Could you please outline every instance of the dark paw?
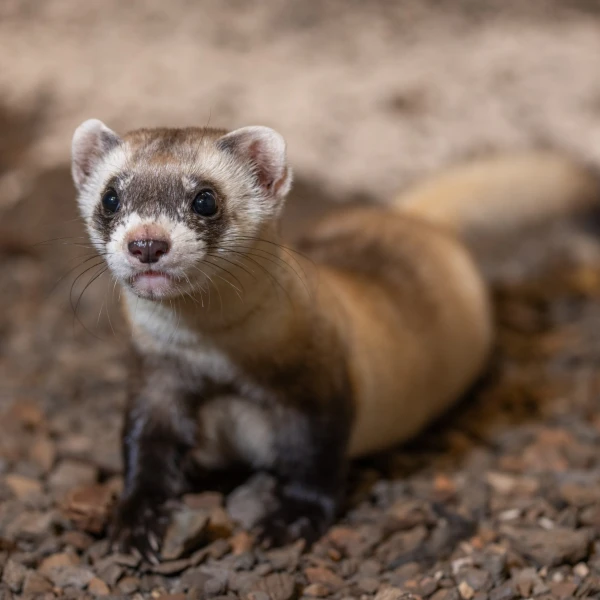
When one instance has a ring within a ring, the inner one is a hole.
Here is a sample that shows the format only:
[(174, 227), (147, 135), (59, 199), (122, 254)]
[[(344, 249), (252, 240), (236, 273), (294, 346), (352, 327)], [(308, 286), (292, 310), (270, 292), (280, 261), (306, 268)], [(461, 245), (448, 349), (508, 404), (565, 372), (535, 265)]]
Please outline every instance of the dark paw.
[(139, 553), (144, 560), (155, 564), (160, 561), (160, 548), (169, 519), (169, 511), (165, 503), (151, 498), (141, 498), (134, 496), (130, 496), (119, 503), (112, 525), (110, 533), (111, 545), (114, 551), (125, 553)]
[(333, 523), (333, 511), (329, 509), (329, 502), (322, 502), (296, 498), (292, 496), (282, 495), (279, 499), (279, 505), (277, 509), (263, 519), (259, 527), (259, 537), (262, 543), (269, 547), (274, 547), (287, 545), (303, 538), (309, 546), (319, 539)]

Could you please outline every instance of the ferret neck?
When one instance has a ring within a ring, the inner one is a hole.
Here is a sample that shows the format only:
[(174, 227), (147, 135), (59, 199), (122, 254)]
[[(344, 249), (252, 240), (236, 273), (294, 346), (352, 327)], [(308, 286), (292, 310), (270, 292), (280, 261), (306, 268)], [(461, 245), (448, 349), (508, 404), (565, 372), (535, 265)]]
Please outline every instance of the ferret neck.
[(214, 252), (200, 267), (206, 274), (203, 290), (162, 301), (137, 299), (130, 294), (129, 311), (134, 326), (155, 337), (167, 337), (175, 342), (178, 338), (175, 330), (191, 343), (195, 337), (209, 337), (226, 339), (234, 339), (239, 332), (244, 331), (246, 335), (254, 329), (263, 337), (271, 330), (272, 335), (280, 335), (273, 330), (278, 327), (283, 332), (306, 312), (314, 287), (314, 267), (293, 250), (283, 245), (276, 234), (264, 235), (259, 238), (245, 241), (239, 241), (220, 256)]

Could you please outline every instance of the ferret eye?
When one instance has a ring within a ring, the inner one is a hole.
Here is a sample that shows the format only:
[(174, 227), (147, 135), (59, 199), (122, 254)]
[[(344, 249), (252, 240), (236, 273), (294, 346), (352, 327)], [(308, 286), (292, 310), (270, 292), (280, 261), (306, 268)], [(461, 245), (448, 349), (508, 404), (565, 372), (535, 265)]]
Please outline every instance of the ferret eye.
[(192, 204), (192, 208), (195, 213), (201, 216), (206, 217), (214, 216), (217, 212), (218, 208), (216, 196), (212, 190), (208, 189), (203, 189), (196, 196)]
[(104, 194), (102, 198), (102, 204), (105, 210), (111, 213), (115, 213), (119, 210), (120, 206), (120, 201), (117, 194), (115, 190), (109, 188)]

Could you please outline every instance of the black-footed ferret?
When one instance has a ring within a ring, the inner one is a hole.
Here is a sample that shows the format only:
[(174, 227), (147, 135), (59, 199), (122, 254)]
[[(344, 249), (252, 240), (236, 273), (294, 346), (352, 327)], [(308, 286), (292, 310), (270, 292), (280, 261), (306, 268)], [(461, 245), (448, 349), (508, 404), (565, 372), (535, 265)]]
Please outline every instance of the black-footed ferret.
[(125, 484), (112, 531), (122, 550), (138, 549), (148, 559), (157, 559), (166, 516), (165, 502), (186, 490), (188, 471), (222, 469), (237, 461), (274, 472), (279, 479), (278, 508), (262, 525), (263, 536), (276, 542), (319, 535), (333, 522), (343, 489), (348, 458), (383, 449), (411, 437), (454, 402), (481, 373), (494, 340), (488, 293), (478, 269), (456, 233), (464, 223), (511, 224), (588, 207), (597, 201), (597, 183), (589, 172), (564, 158), (547, 153), (492, 160), (454, 171), (408, 194), (405, 208), (352, 210), (318, 223), (300, 246), (305, 259), (279, 244), (278, 223), (292, 180), (283, 137), (267, 127), (247, 127), (231, 132), (205, 128), (136, 130), (121, 137), (97, 120), (88, 120), (74, 132), (72, 169), (80, 207), (91, 238), (121, 286), (137, 358), (123, 436)]

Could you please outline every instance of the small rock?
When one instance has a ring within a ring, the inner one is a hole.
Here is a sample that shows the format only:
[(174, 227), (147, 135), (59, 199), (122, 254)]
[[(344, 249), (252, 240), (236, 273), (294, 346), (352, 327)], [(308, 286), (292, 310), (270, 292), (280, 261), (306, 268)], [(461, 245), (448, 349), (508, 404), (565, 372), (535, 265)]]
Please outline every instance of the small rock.
[(33, 443), (30, 450), (30, 459), (34, 462), (42, 469), (44, 473), (48, 473), (53, 466), (56, 458), (56, 447), (54, 442), (50, 438), (43, 436), (45, 437), (38, 437)]
[(468, 584), (474, 591), (487, 591), (491, 586), (491, 581), (488, 573), (480, 569), (472, 568), (467, 570), (464, 574), (464, 579)]
[(4, 566), (2, 577), (2, 581), (7, 584), (10, 589), (14, 592), (17, 593), (21, 591), (27, 571), (26, 567), (12, 559), (9, 559)]
[(94, 542), (88, 549), (86, 555), (90, 559), (92, 563), (96, 563), (107, 556), (110, 551), (110, 544), (108, 539), (105, 539)]
[(363, 543), (361, 534), (356, 530), (349, 527), (338, 526), (330, 529), (326, 537), (332, 544), (338, 548), (348, 556), (357, 556), (361, 554)]
[(177, 559), (179, 560), (166, 561), (158, 564), (151, 567), (152, 572), (163, 575), (174, 575), (183, 571), (190, 566), (192, 560), (188, 559)]
[(234, 530), (234, 524), (229, 515), (222, 507), (216, 507), (210, 512), (207, 527), (208, 538), (212, 540), (220, 538), (229, 538)]
[(568, 598), (575, 595), (575, 593), (578, 587), (578, 584), (573, 582), (561, 582), (559, 583), (552, 583), (550, 587), (553, 595), (558, 598)]
[(317, 583), (313, 583), (304, 588), (303, 593), (304, 595), (314, 597), (326, 597), (332, 593), (331, 588), (322, 584)]
[(83, 567), (66, 565), (52, 568), (48, 574), (48, 577), (56, 587), (60, 588), (73, 587), (80, 589), (85, 588), (90, 581), (94, 578), (94, 574), (89, 570)]
[(95, 577), (89, 581), (88, 588), (87, 588), (90, 593), (95, 596), (106, 596), (110, 594), (110, 589), (105, 582), (98, 578), (99, 577)]
[(91, 547), (94, 543), (94, 539), (90, 536), (80, 531), (67, 531), (62, 535), (62, 539), (63, 543), (67, 544), (80, 551), (84, 551)]
[(539, 565), (556, 566), (565, 562), (574, 563), (586, 557), (590, 538), (590, 532), (586, 530), (573, 530), (561, 527), (556, 527), (549, 531), (533, 528), (522, 528), (504, 526), (500, 529), (502, 534), (507, 536), (513, 543), (517, 551), (535, 560)]
[(286, 573), (275, 573), (267, 576), (258, 583), (254, 591), (259, 591), (264, 592), (269, 595), (270, 600), (289, 600), (294, 596), (295, 586), (295, 581), (293, 577)]
[(177, 559), (197, 548), (202, 542), (206, 540), (206, 530), (209, 518), (205, 510), (196, 511), (186, 508), (184, 508), (173, 513), (170, 523), (165, 536), (162, 548), (162, 555), (164, 559), (169, 560)]
[(512, 600), (517, 597), (517, 593), (516, 593), (514, 588), (510, 582), (507, 582), (491, 590), (489, 596), (489, 600)]
[(588, 576), (590, 571), (588, 567), (585, 563), (581, 562), (583, 563), (578, 563), (573, 569), (574, 574), (583, 579), (584, 578)]
[(131, 576), (127, 576), (119, 581), (117, 587), (120, 592), (126, 595), (130, 595), (137, 591), (140, 585), (140, 581), (137, 577)]
[(458, 586), (458, 590), (462, 599), (466, 600), (470, 600), (474, 597), (475, 593), (474, 589), (465, 581), (461, 581)]
[(90, 464), (79, 461), (68, 459), (63, 459), (50, 475), (48, 481), (50, 488), (56, 491), (65, 491), (79, 486), (90, 485), (96, 482), (98, 473), (96, 467)]
[(211, 598), (227, 592), (227, 583), (217, 578), (209, 578), (204, 585), (203, 591), (205, 596)]
[(424, 523), (428, 520), (428, 511), (424, 508), (423, 503), (415, 500), (402, 499), (397, 501), (388, 509), (387, 513), (394, 518), (397, 523), (397, 526), (404, 529), (411, 528), (417, 525)]
[(344, 586), (344, 580), (330, 570), (322, 567), (314, 567), (305, 569), (304, 573), (310, 584), (311, 583), (317, 583), (326, 585), (334, 591)]
[(107, 523), (111, 507), (115, 499), (113, 491), (107, 485), (94, 484), (75, 488), (68, 493), (63, 503), (62, 510), (65, 517), (72, 521), (76, 528), (92, 533), (97, 534), (102, 532)]
[(138, 567), (141, 562), (141, 557), (133, 554), (125, 554), (117, 553), (111, 555), (111, 560), (116, 564), (127, 567), (134, 568)]
[(270, 574), (274, 571), (274, 569), (272, 565), (268, 563), (265, 563), (258, 565), (254, 570), (255, 573), (260, 576), (263, 577)]
[(110, 556), (101, 560), (95, 565), (95, 569), (98, 576), (100, 578), (110, 586), (114, 586), (121, 577), (125, 570), (122, 566), (115, 563)]
[(272, 509), (273, 499), (273, 495), (276, 484), (275, 480), (267, 474), (259, 473), (251, 478), (243, 485), (235, 489), (228, 497), (226, 503), (227, 511), (233, 520), (241, 524), (244, 529), (250, 530), (261, 521)]
[(23, 584), (23, 594), (25, 595), (30, 594), (36, 597), (41, 594), (47, 593), (52, 591), (52, 584), (44, 577), (35, 571), (29, 570), (26, 575)]
[(211, 577), (198, 568), (193, 568), (187, 570), (182, 574), (180, 582), (181, 587), (185, 590), (193, 588), (199, 590), (203, 590), (206, 583)]
[(222, 507), (224, 499), (222, 493), (209, 491), (210, 492), (206, 492), (195, 494), (187, 494), (183, 496), (183, 502), (190, 510), (203, 510), (210, 511), (216, 508)]
[(374, 599), (375, 600), (400, 600), (406, 597), (404, 593), (401, 589), (393, 587), (386, 587), (378, 592)]
[(517, 590), (524, 597), (529, 597), (537, 583), (542, 582), (538, 575), (536, 569), (532, 568), (524, 568), (513, 576)]
[(35, 430), (40, 428), (45, 422), (45, 417), (43, 411), (34, 403), (27, 401), (20, 401), (12, 406), (10, 412), (12, 417), (16, 418), (24, 427), (30, 430)]
[(233, 568), (237, 571), (247, 571), (251, 569), (255, 565), (256, 559), (252, 552), (247, 552), (236, 557)]
[(272, 568), (272, 570), (281, 571), (293, 571), (297, 569), (302, 552), (304, 548), (304, 540), (300, 540), (291, 546), (288, 546), (271, 550), (266, 553), (268, 561)]
[(242, 597), (254, 589), (259, 578), (258, 574), (247, 572), (239, 572), (230, 574), (228, 581), (228, 587), (230, 591), (238, 593)]
[(498, 515), (498, 520), (506, 522), (507, 521), (511, 521), (515, 520), (519, 518), (521, 514), (521, 510), (517, 508), (509, 509), (502, 512)]
[(565, 483), (560, 488), (560, 493), (563, 498), (569, 505), (581, 508), (591, 505), (598, 505), (600, 502), (600, 485), (580, 485), (573, 483)]
[(242, 555), (248, 552), (253, 548), (254, 544), (254, 540), (252, 536), (245, 531), (241, 531), (231, 537), (229, 541), (232, 549), (232, 553), (237, 556)]
[(358, 572), (365, 576), (370, 576), (374, 577), (380, 574), (382, 566), (379, 562), (375, 560), (370, 560), (369, 559), (362, 561), (358, 568)]
[(247, 600), (270, 600), (268, 594), (264, 592), (258, 591), (251, 591), (247, 596)]
[(371, 578), (363, 578), (357, 581), (357, 585), (361, 590), (369, 594), (374, 594), (379, 589), (380, 585), (379, 579)]
[(68, 553), (58, 553), (46, 557), (40, 564), (38, 569), (41, 574), (48, 576), (53, 569), (66, 566), (74, 566), (78, 564), (78, 560), (76, 556)]
[(39, 494), (42, 492), (42, 486), (40, 482), (36, 480), (16, 474), (10, 474), (5, 476), (4, 481), (19, 500), (23, 500), (31, 496)]

